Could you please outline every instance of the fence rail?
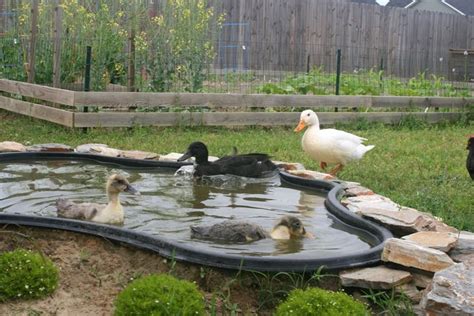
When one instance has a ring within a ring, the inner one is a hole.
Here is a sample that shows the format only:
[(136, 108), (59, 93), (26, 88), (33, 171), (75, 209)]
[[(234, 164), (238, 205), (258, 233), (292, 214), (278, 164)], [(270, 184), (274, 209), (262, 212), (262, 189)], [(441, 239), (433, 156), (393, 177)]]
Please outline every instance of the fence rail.
[[(257, 125), (271, 126), (284, 125), (293, 126), (298, 119), (299, 112), (265, 112), (266, 108), (292, 107), (301, 108), (325, 108), (320, 114), (322, 124), (326, 125), (363, 118), (367, 120), (388, 123), (396, 123), (409, 114), (431, 123), (458, 120), (467, 107), (474, 104), (474, 98), (419, 97), (371, 96), (325, 96), (303, 95), (260, 95), (226, 94), (168, 93), (112, 92), (79, 92), (2, 79), (0, 81), (0, 108), (9, 111), (71, 127), (129, 127), (137, 125), (162, 126), (191, 125), (230, 126)], [(166, 108), (181, 107), (206, 107), (206, 111), (168, 112), (136, 112), (129, 109), (138, 106), (146, 107), (157, 106)], [(431, 107), (451, 109), (451, 111), (429, 113), (421, 112), (389, 112), (390, 108), (413, 108), (413, 107), (426, 109)], [(328, 112), (328, 108), (334, 107), (349, 108), (381, 108), (385, 112)], [(129, 111), (95, 112), (82, 113), (81, 108), (93, 106), (99, 109), (106, 108), (128, 107)], [(226, 107), (239, 107), (238, 112), (226, 112)], [(69, 106), (69, 111), (59, 108)]]

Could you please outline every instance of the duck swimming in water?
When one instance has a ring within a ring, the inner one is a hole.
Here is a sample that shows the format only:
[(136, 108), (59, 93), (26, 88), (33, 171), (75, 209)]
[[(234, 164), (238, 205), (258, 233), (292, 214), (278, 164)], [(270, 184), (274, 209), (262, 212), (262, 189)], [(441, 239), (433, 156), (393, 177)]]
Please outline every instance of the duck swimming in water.
[(375, 147), (374, 145), (366, 145), (362, 144), (366, 139), (347, 132), (335, 129), (320, 129), (319, 119), (315, 112), (311, 110), (306, 110), (301, 113), (299, 123), (294, 132), (298, 132), (309, 126), (305, 132), (302, 139), (302, 146), (304, 151), (313, 159), (320, 162), (320, 166), (324, 171), (328, 163), (334, 163), (337, 165), (328, 173), (333, 177), (346, 166), (345, 165), (351, 161), (358, 160), (362, 158), (364, 154)]
[(294, 216), (284, 216), (279, 220), (270, 233), (260, 226), (256, 224), (243, 221), (229, 220), (209, 226), (191, 226), (191, 238), (206, 239), (224, 242), (250, 242), (264, 239), (269, 237), (273, 239), (283, 240), (303, 238), (314, 238), (314, 236), (306, 231), (301, 220)]
[(109, 177), (106, 185), (106, 189), (109, 202), (107, 205), (94, 203), (76, 203), (67, 199), (59, 199), (56, 201), (57, 213), (59, 217), (91, 221), (100, 223), (113, 224), (122, 224), (124, 220), (124, 211), (119, 199), (119, 192), (128, 192), (134, 194), (140, 194), (137, 190), (131, 186), (127, 179), (122, 175), (114, 174)]
[(258, 178), (267, 176), (270, 173), (277, 169), (277, 166), (271, 162), (270, 157), (266, 154), (257, 153), (241, 154), (236, 154), (228, 156), (225, 156), (213, 162), (208, 161), (209, 152), (206, 145), (201, 142), (193, 142), (188, 147), (187, 152), (178, 159), (178, 161), (183, 161), (191, 157), (195, 157), (196, 166), (194, 173), (194, 177), (210, 176), (215, 175), (228, 174), (246, 177)]

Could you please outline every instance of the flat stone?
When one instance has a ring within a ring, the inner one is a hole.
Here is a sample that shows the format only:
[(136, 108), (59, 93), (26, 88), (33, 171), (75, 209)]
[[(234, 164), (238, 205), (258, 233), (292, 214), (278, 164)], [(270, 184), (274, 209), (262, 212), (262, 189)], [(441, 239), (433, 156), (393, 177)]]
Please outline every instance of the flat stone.
[(100, 147), (104, 147), (108, 148), (109, 146), (105, 144), (95, 143), (90, 143), (88, 144), (84, 144), (80, 145), (75, 148), (75, 151), (79, 153), (91, 153), (93, 147), (95, 148)]
[(409, 272), (400, 270), (393, 269), (383, 266), (378, 266), (376, 267), (372, 267), (352, 270), (344, 271), (339, 274), (342, 285), (348, 287), (354, 287), (372, 289), (391, 289), (398, 285), (409, 282), (413, 279)]
[(142, 151), (136, 150), (120, 150), (120, 157), (128, 158), (133, 159), (139, 159), (154, 160), (158, 160), (160, 156), (158, 156), (160, 155), (155, 153)]
[(27, 150), (25, 146), (22, 144), (17, 142), (9, 141), (2, 141), (4, 142), (0, 142), (0, 152), (24, 152)]
[(358, 213), (363, 216), (363, 217), (380, 224), (386, 227), (396, 235), (400, 236), (413, 233), (418, 231), (417, 228), (418, 223), (423, 220), (420, 213), (411, 209), (407, 208), (403, 208), (398, 211), (388, 210), (373, 208), (369, 208), (367, 209), (363, 209)]
[(457, 229), (446, 224), (442, 222), (442, 219), (436, 217), (430, 214), (426, 213), (420, 212), (422, 214), (422, 218), (423, 220), (418, 223), (417, 227), (418, 231), (428, 231), (443, 232), (458, 233)]
[(30, 146), (27, 147), (27, 151), (32, 152), (70, 152), (74, 151), (74, 149), (68, 145), (56, 143), (47, 143), (45, 144), (37, 144)]
[(456, 255), (450, 255), (451, 259), (456, 262), (460, 263), (469, 261), (473, 261), (474, 259), (474, 254), (458, 254)]
[(327, 180), (336, 179), (336, 178), (328, 174), (315, 171), (311, 170), (305, 170), (288, 170), (289, 173), (302, 178), (314, 180)]
[(300, 163), (295, 163), (279, 161), (272, 160), (272, 162), (280, 168), (281, 168), (287, 171), (288, 172), (290, 171), (305, 170), (305, 167)]
[(112, 157), (119, 157), (120, 155), (120, 150), (113, 148), (109, 147), (108, 145), (102, 144), (85, 144), (77, 147), (76, 148), (76, 152), (86, 153), (97, 154)]
[(404, 294), (414, 303), (418, 303), (420, 302), (422, 298), (423, 292), (418, 290), (417, 287), (414, 282), (409, 282), (411, 283), (407, 283), (399, 285), (395, 287), (395, 292)]
[(411, 241), (393, 238), (389, 238), (385, 243), (382, 255), (382, 261), (391, 262), (402, 265), (407, 267), (411, 267), (426, 271), (436, 272), (455, 264), (446, 253), (433, 249), (419, 245)]
[(371, 190), (357, 183), (351, 182), (344, 182), (343, 184), (345, 188), (344, 188), (346, 196), (353, 197), (353, 196), (370, 195), (374, 195), (375, 193)]
[(419, 232), (402, 237), (402, 239), (409, 240), (414, 242), (420, 245), (439, 250), (444, 252), (448, 252), (450, 250), (456, 245), (458, 239), (456, 235), (451, 233), (446, 232), (442, 232), (422, 231), (424, 232)]
[(426, 315), (474, 315), (474, 260), (463, 263), (457, 264), (436, 273), (435, 274), (431, 285), (426, 289), (420, 304)]
[(343, 200), (344, 203), (348, 209), (360, 215), (362, 211), (369, 212), (378, 212), (391, 211), (395, 212), (400, 210), (402, 207), (389, 199), (381, 195), (377, 194), (373, 194), (369, 195), (360, 195), (352, 197), (348, 197)]
[(466, 231), (462, 231), (457, 235), (458, 241), (454, 248), (448, 253), (455, 261), (459, 262), (463, 262), (467, 260), (474, 255), (474, 234)]

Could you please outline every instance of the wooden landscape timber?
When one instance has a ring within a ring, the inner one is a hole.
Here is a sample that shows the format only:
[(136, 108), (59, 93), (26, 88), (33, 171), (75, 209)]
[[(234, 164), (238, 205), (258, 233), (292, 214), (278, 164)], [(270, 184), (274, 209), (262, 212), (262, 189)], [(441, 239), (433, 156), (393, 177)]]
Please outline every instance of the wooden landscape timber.
[[(335, 123), (360, 119), (391, 124), (399, 122), (402, 118), (411, 115), (431, 123), (443, 121), (457, 121), (468, 106), (474, 104), (474, 98), (448, 97), (377, 96), (342, 96), (288, 95), (193, 93), (155, 93), (133, 92), (79, 92), (8, 80), (0, 78), (0, 108), (9, 111), (71, 127), (121, 127), (144, 126), (195, 126), (199, 125), (220, 126), (242, 126), (251, 125), (274, 126), (293, 126), (299, 117), (299, 112), (265, 112), (261, 109), (284, 107), (315, 108), (325, 108), (319, 114), (323, 125), (331, 125)], [(139, 106), (143, 108), (159, 106), (165, 108), (182, 107), (205, 107), (207, 111), (163, 112), (139, 112), (134, 109)], [(372, 108), (372, 112), (332, 112), (327, 110), (335, 107), (352, 109), (362, 107), (367, 109)], [(446, 108), (454, 111), (434, 112), (412, 112), (413, 108), (427, 109), (432, 108)], [(92, 106), (97, 107), (99, 112), (81, 112), (82, 108)], [(390, 108), (408, 108), (411, 112), (389, 112)], [(238, 107), (237, 111), (231, 112), (225, 107)], [(133, 111), (114, 111), (125, 108), (133, 108)], [(73, 107), (69, 110), (59, 109), (59, 106)], [(384, 112), (373, 112), (377, 108), (382, 108)], [(23, 100), (24, 97), (33, 98), (30, 102)], [(100, 112), (101, 107), (108, 107), (107, 111)], [(47, 104), (39, 104), (43, 100)]]

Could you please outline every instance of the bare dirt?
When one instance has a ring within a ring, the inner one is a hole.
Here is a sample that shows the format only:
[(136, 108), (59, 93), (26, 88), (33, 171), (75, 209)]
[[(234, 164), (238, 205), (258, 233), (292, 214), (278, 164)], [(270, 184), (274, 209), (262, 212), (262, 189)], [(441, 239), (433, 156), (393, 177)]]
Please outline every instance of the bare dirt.
[[(196, 282), (209, 302), (214, 298), (218, 314), (230, 314), (232, 309), (247, 315), (255, 314), (258, 307), (257, 294), (258, 285), (236, 281), (236, 271), (217, 270), (190, 264), (172, 262), (152, 252), (133, 248), (98, 237), (58, 230), (20, 227), (10, 225), (0, 227), (0, 252), (13, 250), (20, 247), (41, 252), (50, 258), (60, 269), (59, 287), (53, 294), (43, 299), (23, 301), (19, 300), (0, 304), (0, 315), (112, 315), (114, 300), (117, 295), (130, 281), (139, 276), (154, 273), (171, 273), (179, 278)], [(259, 310), (258, 315), (269, 314), (269, 311)]]

